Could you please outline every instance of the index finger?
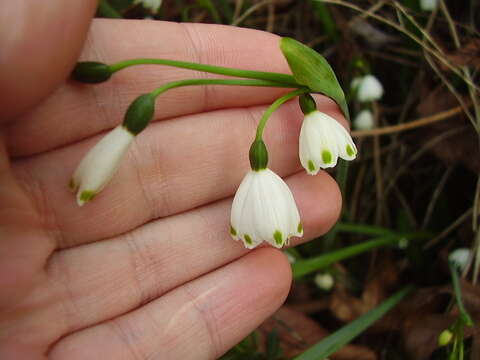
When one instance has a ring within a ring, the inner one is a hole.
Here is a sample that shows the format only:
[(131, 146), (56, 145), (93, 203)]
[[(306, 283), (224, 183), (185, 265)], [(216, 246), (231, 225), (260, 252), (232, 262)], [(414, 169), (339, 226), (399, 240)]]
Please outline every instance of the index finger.
[(17, 0), (15, 1), (3, 1), (1, 5), (0, 18), (0, 87), (0, 122), (9, 120), (33, 106), (50, 93), (62, 82), (71, 70), (73, 65), (79, 54), (87, 33), (88, 27), (93, 16), (98, 0), (68, 1), (59, 0), (41, 1)]

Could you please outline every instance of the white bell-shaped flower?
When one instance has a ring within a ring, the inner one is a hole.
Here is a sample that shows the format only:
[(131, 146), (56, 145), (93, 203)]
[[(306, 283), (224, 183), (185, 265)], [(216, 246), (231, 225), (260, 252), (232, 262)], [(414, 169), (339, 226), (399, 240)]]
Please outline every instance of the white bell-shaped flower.
[(149, 9), (154, 13), (157, 13), (162, 4), (162, 0), (135, 0), (133, 4), (137, 4), (141, 3), (144, 8)]
[(420, 6), (423, 11), (432, 11), (436, 9), (438, 5), (438, 0), (420, 0)]
[(252, 249), (265, 240), (275, 247), (279, 248), (288, 243), (292, 236), (302, 237), (303, 229), (296, 203), (290, 190), (286, 184), (279, 176), (269, 169), (250, 170), (242, 181), (237, 191), (232, 204), (230, 233), (233, 239), (242, 240), (246, 248)]
[(353, 122), (353, 127), (357, 130), (371, 130), (374, 126), (374, 120), (372, 112), (368, 109), (364, 109), (357, 114)]
[(338, 122), (333, 118), (326, 114), (316, 110), (305, 115), (300, 134), (299, 143), (299, 156), (302, 165), (309, 174), (313, 175), (317, 174), (320, 168), (328, 168), (333, 167), (337, 164), (338, 156), (345, 160), (354, 160), (358, 151), (348, 131)]
[(357, 88), (357, 97), (358, 101), (363, 102), (367, 102), (379, 100), (383, 96), (384, 90), (382, 85), (380, 81), (374, 76), (370, 74), (363, 77)]
[(116, 172), (123, 157), (135, 136), (123, 126), (121, 125), (115, 128), (105, 136), (84, 156), (73, 175), (70, 184), (70, 189), (78, 194), (76, 196), (78, 205), (81, 206), (90, 200), (98, 193), (102, 190)]
[(453, 263), (462, 271), (467, 267), (470, 260), (471, 256), (472, 253), (470, 249), (466, 248), (459, 248), (450, 253), (449, 257), (449, 261)]

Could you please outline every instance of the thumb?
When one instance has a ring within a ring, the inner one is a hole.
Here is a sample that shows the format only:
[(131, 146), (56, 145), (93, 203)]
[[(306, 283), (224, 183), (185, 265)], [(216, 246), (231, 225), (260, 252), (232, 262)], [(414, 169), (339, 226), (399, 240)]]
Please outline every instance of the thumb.
[(81, 50), (92, 17), (96, 8), (97, 0), (68, 1), (62, 0), (36, 1), (24, 0), (2, 1), (0, 8), (0, 82), (0, 121), (8, 121), (31, 108), (52, 92), (68, 75)]

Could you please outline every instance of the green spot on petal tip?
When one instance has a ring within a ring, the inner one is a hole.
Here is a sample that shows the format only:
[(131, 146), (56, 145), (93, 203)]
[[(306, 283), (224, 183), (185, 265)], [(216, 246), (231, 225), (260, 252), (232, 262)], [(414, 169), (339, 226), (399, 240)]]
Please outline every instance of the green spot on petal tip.
[(312, 160), (309, 160), (308, 163), (308, 167), (309, 171), (314, 172), (315, 170), (315, 166)]
[(330, 164), (332, 161), (332, 156), (331, 152), (327, 150), (323, 150), (321, 155), (322, 157), (323, 162), (326, 164)]
[(298, 233), (302, 233), (303, 231), (303, 226), (301, 222), (298, 224), (297, 231)]
[(275, 241), (275, 242), (277, 245), (281, 245), (283, 242), (283, 237), (281, 232), (277, 230), (277, 232), (276, 230), (273, 236)]
[(97, 194), (93, 191), (91, 191), (85, 190), (87, 191), (83, 191), (80, 195), (80, 201), (84, 203), (85, 203), (93, 199), (96, 195)]
[(352, 156), (355, 155), (355, 152), (352, 147), (348, 144), (346, 147), (346, 151), (348, 155), (348, 156)]
[(232, 236), (236, 236), (237, 234), (237, 232), (233, 226), (230, 226), (230, 233)]
[(253, 243), (253, 242), (250, 236), (246, 234), (245, 233), (244, 238), (245, 242), (249, 245), (252, 245)]

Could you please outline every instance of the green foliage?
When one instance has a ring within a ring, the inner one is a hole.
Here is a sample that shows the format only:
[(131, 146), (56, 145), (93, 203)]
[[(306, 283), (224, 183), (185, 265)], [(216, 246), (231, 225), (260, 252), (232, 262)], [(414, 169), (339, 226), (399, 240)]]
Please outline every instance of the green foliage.
[(313, 0), (311, 2), (316, 16), (320, 21), (322, 25), (324, 33), (328, 35), (329, 38), (335, 41), (339, 39), (340, 35), (335, 23), (334, 19), (333, 19), (329, 9), (325, 3), (318, 1)]
[(349, 112), (344, 93), (333, 70), (325, 58), (312, 49), (293, 39), (289, 38), (281, 38), (280, 47), (289, 65), (295, 79), (299, 84), (307, 86), (314, 92), (323, 94), (333, 99), (339, 106), (342, 110), (346, 118), (349, 119)]
[(315, 345), (299, 356), (294, 359), (297, 360), (320, 360), (325, 359), (330, 355), (335, 352), (348, 343), (364, 331), (383, 316), (403, 299), (412, 289), (411, 287), (406, 287), (392, 296), (377, 307), (353, 321)]
[(388, 236), (381, 237), (355, 245), (345, 247), (339, 250), (330, 252), (316, 257), (312, 257), (307, 259), (298, 261), (292, 264), (292, 269), (294, 278), (299, 278), (327, 267), (339, 261), (344, 260), (379, 247), (396, 244), (400, 238), (392, 235), (386, 235)]

